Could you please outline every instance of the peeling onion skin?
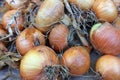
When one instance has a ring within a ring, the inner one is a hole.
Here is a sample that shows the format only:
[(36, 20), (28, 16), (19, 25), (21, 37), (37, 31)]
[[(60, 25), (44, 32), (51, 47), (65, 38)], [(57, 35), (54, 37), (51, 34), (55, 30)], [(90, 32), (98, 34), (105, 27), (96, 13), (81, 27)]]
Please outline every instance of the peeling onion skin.
[(68, 41), (69, 29), (67, 28), (68, 27), (63, 24), (58, 24), (56, 25), (55, 25), (53, 29), (51, 31), (49, 37), (49, 41), (50, 45), (53, 49), (57, 51), (61, 51), (65, 49), (68, 45)]
[(11, 8), (14, 9), (18, 9), (29, 4), (29, 0), (6, 0), (6, 1)]
[[(100, 25), (97, 24), (92, 27), (90, 35), (90, 38), (91, 42), (95, 49), (96, 49), (102, 53), (105, 54), (116, 55), (120, 54), (120, 30), (118, 28), (114, 27), (109, 23), (106, 22), (102, 24), (100, 22)], [(97, 28), (96, 26), (97, 25)]]
[(42, 46), (35, 47), (33, 48), (28, 52), (27, 53), (25, 56), (24, 55), (21, 61), (20, 68), (20, 73), (22, 78), (25, 78), (22, 80), (39, 80), (44, 77), (44, 76), (39, 75), (41, 74), (43, 75), (42, 72), (46, 66), (51, 66), (60, 64), (59, 63), (59, 61), (57, 56), (55, 52), (50, 48), (46, 46), (40, 45)]
[(79, 46), (74, 46), (76, 47), (72, 47), (65, 51), (62, 57), (62, 65), (66, 66), (66, 68), (67, 66), (70, 72), (70, 75), (76, 76), (84, 74), (87, 72), (90, 66), (90, 57), (89, 53), (85, 47)]
[[(17, 10), (11, 10), (7, 11), (3, 16), (2, 21), (3, 28), (7, 30), (8, 28), (7, 29), (7, 24), (9, 24), (13, 18), (15, 13), (16, 13)], [(17, 20), (19, 30), (23, 30), (23, 24), (24, 22), (22, 14), (21, 16), (17, 17), (16, 22)], [(13, 31), (16, 25), (15, 21), (14, 23), (13, 21), (12, 26), (11, 24)]]
[[(18, 51), (18, 53), (19, 51), (22, 56), (26, 54), (24, 53), (28, 53), (26, 52), (28, 51), (34, 47), (40, 45), (45, 45), (45, 38), (43, 34), (39, 31), (36, 29), (32, 27), (30, 28), (26, 28), (24, 31), (23, 30), (17, 38), (16, 41), (16, 47)], [(41, 42), (39, 44), (35, 45), (35, 43), (36, 41)]]
[(93, 10), (100, 21), (102, 21), (113, 22), (117, 17), (118, 13), (117, 8), (113, 1), (111, 0), (96, 0), (93, 6)]
[(58, 22), (59, 20), (60, 22), (60, 18), (61, 20), (64, 15), (64, 6), (62, 1), (60, 0), (45, 0), (40, 7), (40, 9), (39, 9), (37, 14), (35, 18), (36, 27), (40, 30), (42, 30), (39, 28), (43, 27), (47, 27), (50, 28), (47, 26), (51, 26), (51, 25)]
[(75, 5), (80, 9), (86, 10), (90, 10), (93, 5), (95, 0), (68, 0), (70, 3)]
[(103, 79), (104, 80), (120, 80), (120, 59), (117, 57), (110, 55), (106, 55), (101, 57), (100, 57), (97, 62), (96, 65), (96, 71), (100, 73), (102, 75)]

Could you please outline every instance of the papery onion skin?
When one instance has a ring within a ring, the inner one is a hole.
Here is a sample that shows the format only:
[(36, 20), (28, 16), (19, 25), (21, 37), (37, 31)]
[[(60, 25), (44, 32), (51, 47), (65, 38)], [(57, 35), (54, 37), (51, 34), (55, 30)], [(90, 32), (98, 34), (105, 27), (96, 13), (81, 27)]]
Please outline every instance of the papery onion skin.
[(120, 80), (120, 59), (117, 57), (110, 55), (105, 55), (101, 57), (97, 60), (96, 67), (96, 71), (100, 73), (102, 75), (103, 79), (104, 80)]
[[(32, 48), (28, 53), (27, 51), (27, 54), (22, 58), (20, 66), (20, 71), (21, 77), (25, 79), (26, 80), (40, 80), (41, 75), (38, 74), (41, 74), (42, 70), (44, 70), (45, 67), (50, 66), (56, 65), (59, 64), (59, 61), (57, 56), (55, 52), (50, 48), (46, 46), (41, 46), (43, 45), (36, 47)], [(44, 77), (43, 75), (42, 79)]]
[(68, 27), (63, 24), (58, 24), (56, 25), (55, 25), (53, 29), (51, 31), (49, 37), (49, 41), (50, 45), (53, 49), (57, 51), (61, 51), (65, 49), (68, 45), (68, 41), (69, 29), (67, 28)]
[(66, 66), (66, 68), (67, 66), (70, 72), (70, 75), (76, 76), (84, 74), (87, 72), (90, 66), (90, 57), (89, 53), (85, 47), (79, 46), (75, 46), (73, 47), (72, 47), (65, 51), (62, 57), (62, 65)]
[(24, 6), (28, 5), (29, 1), (30, 0), (6, 0), (6, 1), (12, 9), (16, 9), (21, 8)]
[(39, 29), (41, 27), (46, 27), (50, 26), (55, 23), (59, 21), (61, 18), (62, 20), (62, 18), (64, 15), (64, 6), (62, 1), (60, 0), (45, 0), (42, 4), (39, 10), (38, 11), (38, 12), (35, 18), (36, 27)]
[(70, 3), (75, 5), (80, 9), (86, 10), (90, 10), (93, 5), (95, 0), (68, 0)]
[[(7, 11), (3, 16), (2, 21), (3, 28), (7, 30), (8, 29), (7, 26), (9, 23), (10, 25), (11, 19), (12, 21), (15, 14), (17, 11), (18, 10), (11, 10)], [(24, 20), (22, 15), (20, 15), (20, 16), (16, 18), (16, 19), (18, 26), (19, 30), (23, 30), (23, 26)], [(13, 29), (17, 26), (16, 25), (15, 21), (14, 21), (11, 26), (13, 30), (15, 30)]]
[(96, 0), (93, 6), (93, 10), (100, 21), (102, 21), (113, 22), (116, 18), (118, 14), (117, 8), (112, 0)]
[[(32, 27), (30, 28), (26, 28), (24, 31), (23, 30), (17, 38), (16, 41), (16, 47), (18, 51), (18, 53), (19, 51), (22, 56), (26, 54), (24, 53), (28, 53), (26, 52), (28, 51), (34, 47), (40, 45), (45, 45), (45, 38), (43, 34), (39, 31), (36, 29)], [(36, 46), (35, 42), (38, 41), (39, 42)]]
[(120, 32), (118, 28), (112, 26), (110, 23), (106, 22), (102, 24), (101, 23), (95, 24), (92, 28), (90, 32), (90, 38), (91, 42), (95, 49), (96, 49), (102, 53), (105, 54), (116, 55), (120, 54)]

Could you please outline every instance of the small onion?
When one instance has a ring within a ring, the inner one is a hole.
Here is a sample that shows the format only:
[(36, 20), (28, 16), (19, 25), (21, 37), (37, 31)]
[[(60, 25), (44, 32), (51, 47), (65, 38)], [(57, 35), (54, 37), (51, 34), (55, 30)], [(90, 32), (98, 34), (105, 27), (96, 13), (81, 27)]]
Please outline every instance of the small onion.
[(50, 46), (55, 50), (57, 51), (61, 51), (65, 49), (68, 45), (68, 41), (69, 29), (63, 24), (59, 24), (55, 25), (55, 26), (51, 31), (49, 37)]
[(60, 0), (45, 0), (42, 4), (39, 10), (38, 11), (38, 12), (35, 18), (36, 27), (40, 30), (42, 29), (40, 28), (47, 28), (45, 27), (50, 28), (47, 26), (49, 26), (59, 21), (64, 15), (64, 6), (62, 1)]
[(93, 6), (93, 10), (96, 14), (96, 15), (99, 19), (100, 21), (104, 21), (113, 22), (116, 18), (118, 14), (117, 8), (112, 0), (96, 0)]
[(46, 77), (41, 75), (46, 75), (42, 73), (44, 73), (44, 68), (46, 68), (46, 67), (55, 65), (59, 64), (59, 61), (57, 56), (55, 52), (50, 48), (46, 46), (39, 46), (37, 47), (32, 48), (29, 52), (26, 52), (28, 53), (24, 56), (23, 57), (20, 64), (20, 72), (21, 76), (23, 79), (24, 80), (43, 80), (41, 79), (45, 80), (47, 80), (42, 77)]
[(93, 6), (95, 0), (68, 0), (70, 3), (75, 5), (79, 8), (84, 10), (88, 10), (91, 9), (92, 5)]
[(104, 54), (107, 54), (116, 55), (120, 54), (120, 30), (117, 28), (112, 26), (110, 23), (106, 22), (102, 24), (102, 23), (95, 24), (92, 28), (90, 34), (90, 38), (91, 42), (95, 48)]
[[(6, 29), (7, 30), (8, 29), (7, 26), (9, 23), (10, 25), (11, 19), (12, 21), (15, 14), (17, 11), (18, 10), (10, 10), (6, 12), (3, 16), (2, 20), (2, 24), (5, 30)], [(15, 20), (12, 24), (12, 26), (11, 24), (13, 31), (16, 26), (17, 24), (20, 31), (21, 30), (23, 29), (23, 22), (24, 24), (23, 16), (21, 15), (16, 18), (17, 23), (16, 25)]]
[(103, 79), (104, 80), (120, 80), (120, 58), (110, 55), (107, 55), (100, 57), (97, 62), (96, 65), (96, 71), (100, 73), (102, 75)]
[(6, 0), (6, 1), (11, 8), (13, 9), (17, 9), (27, 5), (29, 2), (29, 0)]
[(69, 71), (70, 71), (70, 75), (76, 76), (77, 75), (81, 75), (88, 71), (88, 70), (90, 66), (90, 57), (89, 53), (85, 47), (79, 46), (74, 46), (76, 47), (72, 47), (64, 52), (62, 59), (62, 64), (67, 67), (68, 67)]
[(44, 36), (41, 32), (36, 29), (32, 27), (30, 28), (26, 28), (24, 31), (23, 30), (17, 38), (16, 41), (16, 47), (18, 51), (19, 51), (21, 55), (25, 55), (25, 53), (34, 47), (40, 45), (45, 45), (45, 40)]

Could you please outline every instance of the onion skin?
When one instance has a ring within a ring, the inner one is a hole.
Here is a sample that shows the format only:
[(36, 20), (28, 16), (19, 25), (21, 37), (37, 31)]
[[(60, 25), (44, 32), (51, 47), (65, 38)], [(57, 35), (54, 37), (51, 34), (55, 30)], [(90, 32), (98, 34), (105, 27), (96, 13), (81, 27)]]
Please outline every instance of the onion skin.
[(39, 10), (38, 11), (38, 12), (35, 18), (36, 27), (40, 30), (41, 30), (40, 27), (46, 27), (50, 28), (47, 26), (50, 26), (55, 23), (59, 21), (64, 15), (64, 6), (61, 0), (45, 0), (42, 4)]
[(110, 55), (106, 55), (101, 57), (100, 57), (97, 62), (96, 65), (96, 71), (100, 73), (102, 75), (103, 79), (104, 80), (120, 80), (120, 59), (117, 57)]
[(90, 35), (90, 39), (93, 46), (99, 51), (104, 54), (116, 55), (120, 54), (120, 44), (119, 46), (120, 42), (120, 32), (118, 28), (114, 27), (109, 23), (106, 22), (102, 24), (100, 23), (97, 24), (92, 27)]
[(68, 68), (70, 71), (70, 75), (76, 76), (77, 75), (81, 75), (88, 71), (88, 70), (90, 66), (90, 57), (89, 53), (85, 47), (79, 46), (74, 46), (76, 47), (72, 47), (65, 51), (62, 58), (62, 64), (67, 67), (68, 67)]
[(68, 41), (69, 29), (67, 28), (68, 27), (63, 24), (59, 24), (55, 25), (55, 26), (51, 31), (49, 37), (49, 41), (50, 45), (53, 49), (57, 51), (61, 51), (65, 49), (68, 45)]
[(13, 9), (17, 9), (27, 5), (29, 2), (29, 0), (6, 0), (6, 1), (11, 8)]
[(68, 0), (70, 3), (75, 5), (80, 9), (87, 10), (91, 9), (91, 8), (93, 5), (95, 0)]
[[(17, 38), (16, 41), (16, 47), (18, 51), (19, 51), (22, 56), (26, 54), (24, 53), (28, 53), (26, 52), (28, 51), (34, 47), (40, 45), (45, 45), (45, 38), (43, 34), (39, 31), (36, 29), (32, 27), (30, 28), (26, 28), (24, 31), (23, 30)], [(36, 45), (35, 44), (36, 41), (40, 42), (40, 44)]]
[(113, 22), (116, 18), (118, 14), (117, 8), (112, 0), (96, 0), (93, 6), (93, 10), (96, 14), (96, 15), (100, 21), (102, 21)]
[(117, 18), (114, 23), (115, 27), (120, 28), (120, 16), (118, 17)]
[[(7, 29), (7, 24), (9, 24), (13, 18), (14, 14), (18, 11), (16, 10), (11, 10), (7, 11), (3, 16), (2, 21), (3, 28), (7, 30), (8, 28)], [(16, 22), (17, 20), (19, 30), (23, 30), (23, 24), (24, 22), (22, 14), (21, 16), (17, 17)], [(14, 29), (16, 25), (16, 23), (14, 21), (11, 26), (13, 30), (14, 30)]]
[(36, 47), (32, 48), (28, 53), (27, 51), (27, 54), (22, 58), (20, 66), (20, 71), (21, 77), (25, 79), (26, 80), (40, 80), (40, 76), (42, 75), (38, 75), (43, 71), (46, 66), (50, 66), (59, 64), (59, 61), (57, 56), (55, 52), (50, 48), (46, 46), (41, 46), (43, 45)]

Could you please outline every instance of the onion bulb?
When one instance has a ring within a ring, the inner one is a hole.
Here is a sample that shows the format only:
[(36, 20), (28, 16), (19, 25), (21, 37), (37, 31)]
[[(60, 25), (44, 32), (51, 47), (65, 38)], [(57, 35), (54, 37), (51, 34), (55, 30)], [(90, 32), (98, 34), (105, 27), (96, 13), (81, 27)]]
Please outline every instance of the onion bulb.
[(40, 31), (42, 27), (43, 29), (46, 28), (50, 28), (51, 25), (59, 21), (64, 15), (64, 6), (62, 1), (60, 0), (45, 0), (42, 4), (39, 10), (38, 11), (38, 12), (35, 18), (36, 27), (37, 27)]
[(49, 41), (50, 45), (53, 49), (57, 51), (61, 51), (65, 49), (68, 45), (68, 41), (69, 29), (63, 24), (59, 24), (55, 25), (55, 26), (51, 31), (49, 37)]
[(106, 54), (116, 55), (120, 54), (120, 30), (117, 28), (112, 26), (110, 23), (106, 22), (102, 24), (102, 23), (95, 24), (92, 28), (90, 34), (90, 38), (91, 42), (95, 48), (101, 52), (101, 53)]
[(75, 5), (80, 9), (87, 10), (91, 9), (91, 8), (93, 5), (95, 0), (68, 0), (70, 3)]
[(43, 34), (39, 31), (36, 29), (32, 27), (30, 28), (26, 28), (24, 31), (23, 30), (17, 38), (16, 41), (16, 47), (18, 51), (19, 51), (21, 55), (25, 55), (26, 52), (27, 54), (27, 50), (28, 51), (34, 47), (40, 45), (45, 45), (45, 38)]
[(21, 30), (23, 29), (23, 24), (24, 22), (23, 17), (24, 16), (20, 15), (16, 18), (17, 24), (16, 23), (13, 17), (14, 17), (14, 16), (17, 11), (18, 10), (10, 10), (6, 12), (3, 16), (2, 20), (2, 24), (5, 30), (6, 29), (7, 30), (8, 29), (7, 25), (11, 23), (13, 20), (13, 23), (11, 24), (12, 30), (13, 28), (13, 31), (18, 24), (18, 29)]
[(97, 62), (96, 65), (96, 71), (100, 73), (102, 75), (103, 79), (104, 80), (120, 80), (120, 58), (110, 55), (107, 55), (100, 57)]
[(65, 51), (62, 57), (62, 64), (67, 67), (68, 67), (69, 71), (70, 71), (70, 75), (76, 76), (77, 75), (81, 75), (87, 72), (90, 66), (90, 57), (89, 53), (85, 47), (79, 46), (74, 46), (76, 47), (72, 47)]
[(29, 0), (6, 0), (6, 1), (11, 8), (13, 9), (17, 9), (27, 5), (29, 2)]
[(45, 75), (44, 73), (44, 71), (46, 67), (55, 65), (59, 64), (58, 58), (55, 52), (50, 48), (46, 46), (41, 46), (43, 45), (32, 48), (29, 52), (28, 51), (24, 57), (23, 55), (23, 57), (20, 64), (20, 74), (23, 79), (24, 80), (45, 80), (47, 80), (43, 78), (46, 77), (41, 75)]
[(112, 0), (96, 0), (93, 6), (93, 10), (96, 14), (96, 15), (100, 21), (102, 21), (113, 22), (116, 18), (118, 14), (117, 8)]

